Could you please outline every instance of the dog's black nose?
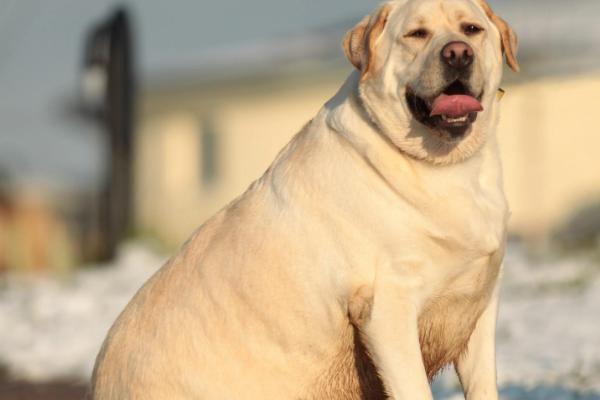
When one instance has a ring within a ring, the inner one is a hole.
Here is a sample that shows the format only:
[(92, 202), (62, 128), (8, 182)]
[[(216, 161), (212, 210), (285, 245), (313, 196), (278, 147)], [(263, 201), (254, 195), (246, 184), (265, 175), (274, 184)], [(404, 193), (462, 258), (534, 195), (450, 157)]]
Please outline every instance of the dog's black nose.
[(454, 41), (449, 43), (444, 46), (441, 52), (441, 55), (443, 62), (452, 68), (457, 69), (463, 69), (467, 67), (472, 64), (474, 56), (473, 50), (467, 43), (460, 41)]

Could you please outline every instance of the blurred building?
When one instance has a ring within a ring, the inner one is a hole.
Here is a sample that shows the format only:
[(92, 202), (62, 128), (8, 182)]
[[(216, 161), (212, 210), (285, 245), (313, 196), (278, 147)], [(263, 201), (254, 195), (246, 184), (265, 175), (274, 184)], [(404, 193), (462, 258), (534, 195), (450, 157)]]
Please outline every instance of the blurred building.
[[(180, 243), (203, 221), (238, 195), (267, 168), (279, 150), (317, 111), (336, 91), (350, 70), (341, 53), (341, 39), (353, 22), (305, 34), (281, 38), (230, 55), (199, 69), (165, 75), (145, 87), (138, 144), (136, 203), (138, 225), (172, 244)], [(600, 161), (595, 151), (600, 145), (595, 111), (600, 104), (600, 27), (596, 22), (600, 16), (600, 3), (594, 0), (582, 0), (574, 4), (557, 1), (545, 1), (542, 13), (538, 1), (506, 1), (493, 5), (520, 33), (522, 74), (506, 72), (502, 116), (499, 132), (506, 174), (505, 181), (512, 210), (511, 234), (530, 240), (546, 239), (567, 224), (583, 208), (600, 201)]]
[[(289, 69), (275, 62), (257, 71), (244, 71), (242, 62), (239, 70), (227, 77), (219, 76), (219, 73), (202, 74), (195, 78), (186, 77), (183, 81), (146, 87), (141, 108), (136, 161), (136, 209), (137, 225), (141, 230), (158, 237), (171, 246), (179, 244), (206, 219), (241, 193), (264, 172), (279, 151), (337, 90), (349, 69), (335, 64), (315, 62)], [(332, 46), (332, 55), (339, 56), (338, 46)], [(303, 55), (308, 58), (308, 53), (298, 53), (298, 62)]]

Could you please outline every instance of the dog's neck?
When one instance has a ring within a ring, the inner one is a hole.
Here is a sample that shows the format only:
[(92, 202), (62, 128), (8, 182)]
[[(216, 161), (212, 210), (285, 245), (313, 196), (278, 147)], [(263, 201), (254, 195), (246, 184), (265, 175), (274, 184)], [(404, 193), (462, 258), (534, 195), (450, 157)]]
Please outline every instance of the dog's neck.
[(443, 166), (438, 166), (424, 160), (417, 159), (405, 153), (400, 149), (386, 136), (369, 115), (365, 108), (359, 95), (358, 86), (359, 78), (357, 74), (352, 73), (338, 92), (324, 107), (325, 122), (329, 128), (350, 144), (371, 167), (390, 185), (395, 187), (405, 181), (407, 171), (417, 174), (422, 178), (428, 176), (434, 179), (451, 179), (455, 176), (464, 181), (465, 177), (469, 176), (477, 180), (481, 174), (487, 175), (492, 174), (501, 180), (500, 164), (494, 132), (489, 132), (486, 142), (480, 151), (468, 159), (457, 163)]

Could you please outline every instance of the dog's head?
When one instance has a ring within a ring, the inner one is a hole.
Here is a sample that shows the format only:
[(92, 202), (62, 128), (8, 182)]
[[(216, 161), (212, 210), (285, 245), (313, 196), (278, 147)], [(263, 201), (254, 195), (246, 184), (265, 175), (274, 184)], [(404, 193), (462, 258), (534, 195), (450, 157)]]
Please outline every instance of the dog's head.
[(360, 72), (359, 93), (365, 108), (382, 131), (398, 148), (414, 157), (438, 164), (446, 164), (461, 161), (473, 155), (485, 142), (485, 134), (495, 121), (494, 105), (502, 74), (502, 61), (505, 54), (508, 65), (516, 72), (519, 67), (516, 59), (517, 43), (516, 35), (506, 22), (495, 14), (485, 0), (395, 0), (384, 4), (373, 14), (362, 20), (345, 38), (344, 49), (349, 60)]

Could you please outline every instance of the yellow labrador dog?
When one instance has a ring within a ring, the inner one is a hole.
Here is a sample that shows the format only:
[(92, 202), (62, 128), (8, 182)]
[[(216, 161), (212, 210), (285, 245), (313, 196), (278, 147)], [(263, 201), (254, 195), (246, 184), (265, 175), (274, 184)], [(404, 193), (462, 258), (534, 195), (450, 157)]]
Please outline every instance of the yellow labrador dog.
[(204, 224), (171, 260), (143, 286), (112, 327), (98, 357), (93, 378), (93, 399), (371, 399), (432, 400), (429, 382), (445, 365), (454, 364), (468, 400), (497, 399), (494, 341), (498, 288), (508, 215), (495, 133), (503, 55), (516, 71), (516, 36), (483, 0), (390, 0), (348, 33), (343, 47), (355, 69), (341, 89), (285, 148), (264, 175), (235, 201)]

